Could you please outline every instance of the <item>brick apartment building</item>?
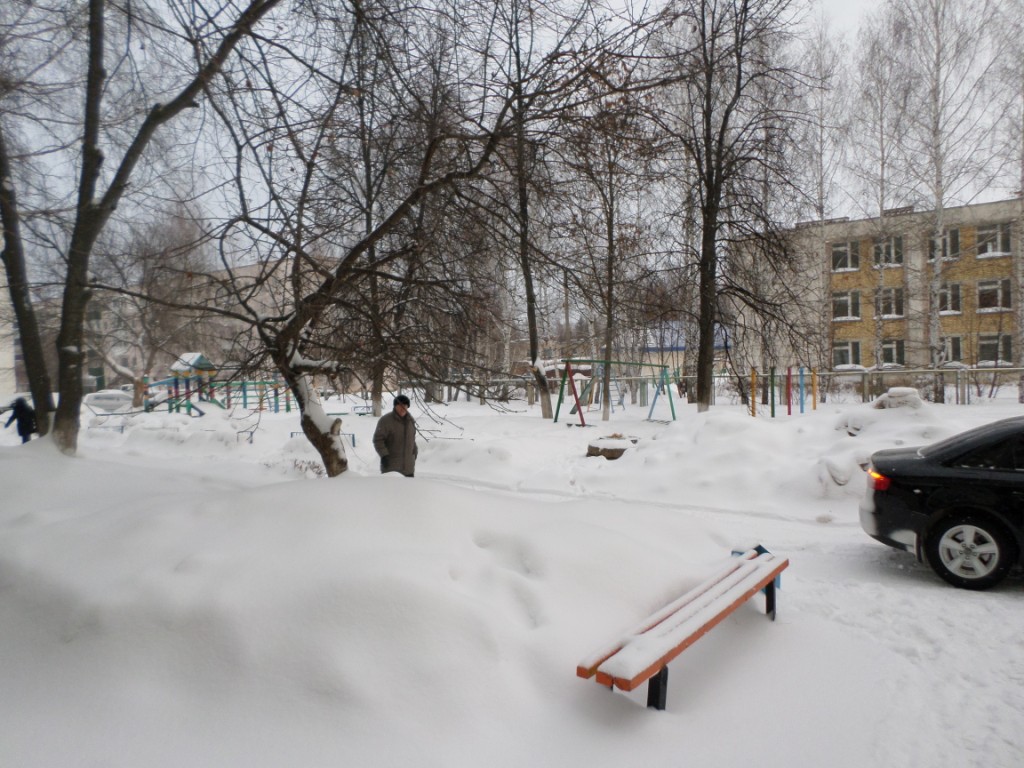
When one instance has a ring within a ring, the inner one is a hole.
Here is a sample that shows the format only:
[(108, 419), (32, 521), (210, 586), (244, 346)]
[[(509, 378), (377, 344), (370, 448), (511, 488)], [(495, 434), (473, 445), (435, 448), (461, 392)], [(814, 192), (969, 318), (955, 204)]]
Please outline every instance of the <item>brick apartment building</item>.
[[(1024, 198), (949, 208), (941, 212), (942, 238), (936, 237), (939, 216), (935, 211), (893, 210), (875, 218), (854, 220), (845, 218), (797, 225), (793, 239), (813, 274), (815, 261), (821, 265), (817, 285), (821, 303), (822, 334), (818, 363), (830, 368), (901, 366), (909, 368), (929, 367), (935, 363), (977, 366), (1018, 366), (1024, 364), (1024, 291), (1024, 274), (1020, 248), (1024, 225)], [(942, 350), (936, 361), (930, 339), (938, 339)]]

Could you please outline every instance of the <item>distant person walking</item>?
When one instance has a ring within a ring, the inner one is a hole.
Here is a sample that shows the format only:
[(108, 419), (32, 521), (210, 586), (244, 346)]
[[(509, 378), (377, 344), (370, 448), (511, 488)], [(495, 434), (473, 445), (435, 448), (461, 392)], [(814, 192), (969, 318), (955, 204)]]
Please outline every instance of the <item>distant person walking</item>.
[(23, 444), (29, 442), (31, 435), (37, 431), (36, 415), (34, 409), (29, 405), (25, 399), (20, 397), (16, 399), (11, 408), (12, 412), (5, 425), (5, 428), (9, 427), (11, 423), (16, 421), (16, 426), (17, 432), (21, 438)]
[(381, 473), (398, 472), (407, 477), (413, 477), (418, 450), (415, 440), (416, 429), (414, 419), (409, 412), (410, 400), (406, 395), (399, 394), (394, 400), (393, 411), (382, 416), (378, 421), (373, 438), (374, 449), (380, 456)]

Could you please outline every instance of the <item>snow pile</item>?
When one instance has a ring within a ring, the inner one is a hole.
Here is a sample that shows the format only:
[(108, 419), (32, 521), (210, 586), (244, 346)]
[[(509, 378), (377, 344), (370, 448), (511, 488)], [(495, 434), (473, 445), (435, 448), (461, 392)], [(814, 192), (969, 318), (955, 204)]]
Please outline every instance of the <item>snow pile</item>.
[[(375, 419), (346, 416), (344, 428), (356, 436), (346, 477), (310, 480), (316, 453), (298, 436), (296, 414), (129, 415), (125, 430), (85, 429), (80, 458), (65, 460), (46, 440), (0, 448), (0, 637), (1, 765), (214, 766), (614, 766), (642, 762), (722, 766), (795, 766), (1013, 765), (1022, 751), (1024, 653), (1014, 639), (1023, 631), (1018, 580), (985, 595), (953, 591), (911, 558), (870, 541), (855, 522), (864, 460), (876, 449), (933, 440), (1015, 411), (1014, 406), (876, 410), (859, 404), (788, 419), (753, 419), (727, 407), (700, 414), (687, 405), (671, 425), (646, 422), (639, 408), (619, 412), (614, 423), (584, 429), (543, 422), (537, 414), (502, 414), (471, 403), (446, 408), (447, 432), (422, 441), (416, 479), (378, 475), (370, 441)], [(573, 675), (578, 660), (716, 570), (734, 547), (759, 542), (790, 558), (773, 625), (756, 598), (673, 663), (667, 712), (646, 711), (643, 691), (614, 695)], [(640, 439), (616, 462), (585, 457), (596, 436), (618, 433)], [(236, 434), (255, 424), (252, 443)], [(961, 693), (974, 683), (970, 708)]]

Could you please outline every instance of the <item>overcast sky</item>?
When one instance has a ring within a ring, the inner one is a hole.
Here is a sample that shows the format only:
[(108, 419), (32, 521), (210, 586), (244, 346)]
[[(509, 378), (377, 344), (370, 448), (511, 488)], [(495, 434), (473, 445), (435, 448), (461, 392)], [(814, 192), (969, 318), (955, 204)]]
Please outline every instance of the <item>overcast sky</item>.
[(862, 15), (878, 6), (882, 0), (820, 0), (821, 6), (832, 21), (832, 26), (834, 31), (842, 30), (852, 34), (855, 30)]

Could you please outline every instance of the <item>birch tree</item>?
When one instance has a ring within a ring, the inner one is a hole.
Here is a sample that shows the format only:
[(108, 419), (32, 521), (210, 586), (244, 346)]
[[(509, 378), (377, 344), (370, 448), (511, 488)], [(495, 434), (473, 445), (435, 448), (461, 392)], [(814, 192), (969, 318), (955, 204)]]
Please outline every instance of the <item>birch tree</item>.
[[(864, 216), (875, 218), (874, 239), (884, 251), (887, 242), (896, 235), (891, 213), (912, 199), (912, 179), (904, 151), (909, 130), (910, 99), (918, 83), (904, 56), (907, 38), (911, 33), (906, 19), (889, 5), (866, 17), (858, 33), (857, 43), (855, 91), (851, 137), (855, 150), (850, 168), (856, 181), (854, 205)], [(876, 365), (882, 364), (883, 324), (880, 320), (876, 322), (872, 356)], [(876, 265), (875, 295), (879, 297), (891, 278), (882, 259)], [(861, 260), (873, 259), (874, 242), (858, 242), (849, 246), (861, 249), (855, 255)], [(874, 300), (865, 301), (868, 311), (874, 312)]]
[[(810, 208), (812, 220), (816, 220), (820, 243), (824, 246), (825, 221), (834, 215), (840, 192), (840, 174), (846, 164), (848, 144), (855, 112), (850, 105), (851, 90), (849, 83), (852, 73), (849, 64), (850, 50), (845, 38), (836, 37), (823, 13), (811, 22), (803, 47), (800, 66), (808, 85), (804, 107), (805, 119), (800, 128), (799, 144), (804, 149), (797, 155), (802, 179), (806, 179), (805, 200), (801, 208)], [(811, 362), (821, 367), (829, 367), (831, 351), (831, 303), (828, 290), (831, 261), (831, 253), (815, 253), (810, 255), (809, 271), (817, 276), (816, 291), (822, 298), (817, 313), (817, 329), (809, 334)]]
[[(996, 125), (993, 75), (1001, 56), (1000, 37), (992, 33), (996, 7), (990, 0), (907, 0), (895, 6), (909, 32), (902, 40), (905, 50), (903, 61), (917, 84), (908, 105), (908, 131), (906, 139), (907, 167), (913, 171), (917, 188), (933, 210), (930, 237), (936, 257), (931, 261), (928, 285), (928, 317), (927, 340), (931, 365), (938, 366), (945, 360), (939, 306), (944, 275), (942, 252), (946, 236), (946, 207), (969, 202), (978, 192), (987, 188), (1002, 171), (995, 151)], [(936, 379), (935, 399), (943, 399), (943, 387)]]

